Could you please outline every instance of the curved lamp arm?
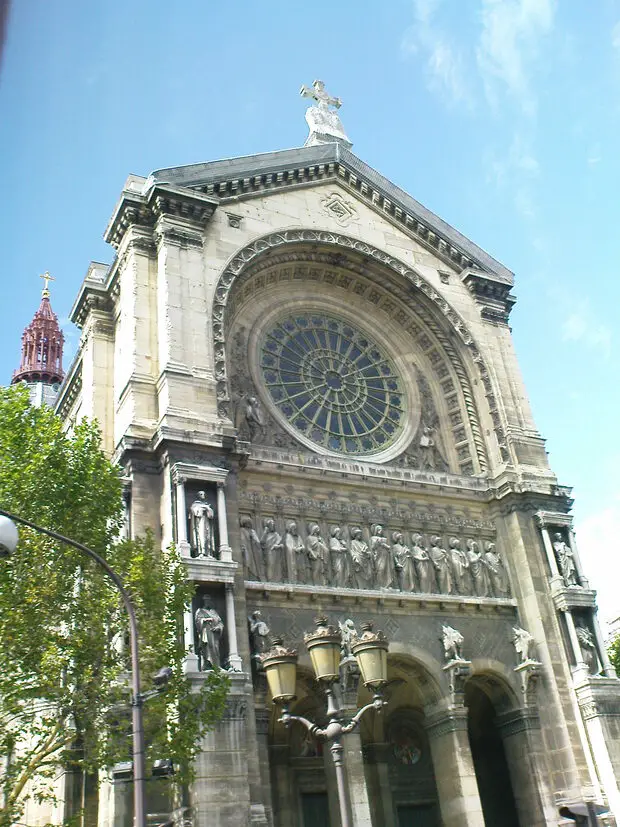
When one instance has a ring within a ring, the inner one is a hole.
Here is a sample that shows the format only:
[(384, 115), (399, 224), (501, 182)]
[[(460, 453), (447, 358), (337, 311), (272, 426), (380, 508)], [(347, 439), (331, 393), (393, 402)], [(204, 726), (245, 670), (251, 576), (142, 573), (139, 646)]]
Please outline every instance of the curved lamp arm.
[(278, 720), (279, 722), (288, 727), (294, 722), (299, 722), (307, 729), (309, 733), (319, 738), (325, 738), (326, 732), (315, 724), (302, 716), (292, 715), (285, 709), (284, 709), (281, 716)]
[(379, 713), (388, 702), (382, 699), (380, 695), (375, 695), (374, 699), (359, 710), (351, 720), (350, 723), (342, 727), (343, 734), (347, 734), (355, 729), (366, 712), (373, 708)]

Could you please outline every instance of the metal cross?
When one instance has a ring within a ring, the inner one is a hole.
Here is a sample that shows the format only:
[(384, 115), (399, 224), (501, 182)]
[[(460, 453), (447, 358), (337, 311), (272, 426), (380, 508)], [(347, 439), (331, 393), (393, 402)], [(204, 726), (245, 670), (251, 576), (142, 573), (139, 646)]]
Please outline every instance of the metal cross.
[(48, 271), (47, 271), (39, 277), (45, 280), (45, 285), (43, 291), (43, 296), (49, 296), (50, 292), (49, 291), (49, 282), (56, 279), (50, 275)]
[(319, 107), (326, 109), (331, 105), (338, 109), (342, 104), (341, 99), (330, 95), (325, 89), (325, 85), (323, 81), (319, 80), (315, 80), (311, 88), (303, 85), (300, 90), (301, 97), (308, 97), (317, 101)]

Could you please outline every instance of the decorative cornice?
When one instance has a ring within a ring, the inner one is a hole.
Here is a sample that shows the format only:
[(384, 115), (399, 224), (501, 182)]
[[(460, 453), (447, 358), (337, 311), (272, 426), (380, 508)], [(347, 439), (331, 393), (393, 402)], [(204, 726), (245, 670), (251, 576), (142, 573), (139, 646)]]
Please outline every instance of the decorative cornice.
[(511, 285), (498, 281), (488, 274), (477, 269), (467, 268), (461, 275), (462, 280), (474, 297), (481, 310), (481, 315), (489, 321), (503, 323), (507, 323), (512, 308), (517, 298), (510, 293)]
[(202, 481), (220, 483), (224, 483), (229, 473), (227, 469), (221, 467), (208, 464), (197, 464), (186, 462), (174, 462), (171, 467), (171, 471), (172, 479), (174, 484), (180, 484), (189, 481)]
[[(158, 219), (167, 216), (181, 220), (189, 226), (204, 228), (220, 201), (189, 189), (175, 187), (164, 183), (157, 183), (143, 193), (126, 190), (122, 192), (121, 197), (104, 235), (105, 240), (118, 250), (130, 226), (142, 227), (152, 232)], [(172, 244), (177, 242), (171, 237)]]

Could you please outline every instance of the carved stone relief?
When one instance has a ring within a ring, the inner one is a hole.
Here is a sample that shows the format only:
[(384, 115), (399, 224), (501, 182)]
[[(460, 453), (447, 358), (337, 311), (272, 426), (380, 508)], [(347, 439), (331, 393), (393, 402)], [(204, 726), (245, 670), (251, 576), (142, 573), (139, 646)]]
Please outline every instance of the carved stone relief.
[[(504, 598), (509, 596), (507, 579), (492, 572), (491, 567), (501, 567), (496, 551), (480, 553), (480, 543), (472, 538), (466, 540), (467, 553), (461, 547), (461, 539), (450, 536), (446, 550), (444, 539), (437, 535), (425, 536), (419, 531), (405, 529), (401, 526), (387, 529), (380, 523), (361, 525), (340, 521), (336, 523), (325, 517), (317, 520), (302, 518), (290, 519), (276, 511), (261, 518), (254, 514), (243, 514), (239, 520), (246, 579), (252, 581), (330, 586), (339, 589), (374, 590), (396, 592), (439, 594)], [(262, 523), (262, 535), (254, 528)]]

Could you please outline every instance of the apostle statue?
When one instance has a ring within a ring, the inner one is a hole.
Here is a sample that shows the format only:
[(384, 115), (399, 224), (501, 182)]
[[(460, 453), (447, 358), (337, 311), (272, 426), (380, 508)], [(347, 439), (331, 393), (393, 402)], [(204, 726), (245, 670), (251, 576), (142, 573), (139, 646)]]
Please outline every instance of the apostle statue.
[(491, 542), (487, 542), (484, 547), (485, 549), (483, 559), (488, 572), (491, 585), (494, 596), (499, 598), (508, 596), (509, 590), (507, 574), (501, 558), (496, 549), (495, 543)]
[(596, 646), (594, 638), (590, 630), (584, 626), (580, 625), (576, 625), (576, 633), (579, 643), (583, 660), (590, 674), (596, 674), (598, 671), (598, 660), (596, 650)]
[(341, 634), (341, 659), (344, 660), (353, 657), (351, 647), (351, 645), (357, 637), (357, 632), (354, 621), (351, 618), (347, 618), (344, 622), (338, 621)]
[(224, 629), (224, 625), (218, 613), (211, 605), (211, 599), (209, 595), (203, 595), (202, 604), (196, 611), (194, 616), (198, 643), (197, 649), (201, 659), (201, 667), (204, 672), (221, 667), (220, 644)]
[(444, 650), (444, 654), (447, 661), (459, 660), (463, 660), (462, 655), (462, 645), (464, 641), (463, 635), (457, 630), (450, 626), (442, 625), (442, 639)]
[(308, 534), (306, 542), (306, 548), (310, 567), (311, 583), (316, 586), (324, 586), (326, 581), (326, 573), (325, 569), (328, 556), (328, 549), (321, 535), (320, 526), (316, 523), (311, 523), (308, 528)]
[(467, 550), (466, 554), (473, 585), (475, 595), (479, 597), (485, 597), (489, 596), (490, 582), (489, 584), (488, 572), (481, 553), (479, 545), (475, 540), (469, 539), (466, 544)]
[(392, 589), (394, 585), (395, 572), (390, 545), (383, 532), (383, 528), (380, 524), (376, 524), (371, 527), (371, 533), (370, 548), (374, 562), (376, 577), (376, 588), (385, 590)]
[(564, 542), (562, 534), (558, 532), (554, 534), (553, 546), (559, 566), (565, 585), (569, 587), (579, 587), (573, 552), (569, 545)]
[(268, 518), (264, 520), (264, 530), (261, 539), (261, 544), (266, 564), (266, 578), (268, 582), (282, 582), (283, 578), (283, 544), (281, 536), (276, 530), (274, 518)]
[(359, 589), (369, 589), (373, 584), (373, 559), (369, 548), (363, 537), (362, 528), (353, 526), (350, 530), (351, 543), (350, 541), (350, 554), (352, 566), (352, 574), (355, 587)]
[(400, 590), (404, 592), (412, 592), (416, 590), (415, 573), (414, 561), (411, 549), (404, 544), (403, 533), (396, 531), (392, 533), (392, 553)]
[(421, 534), (417, 533), (412, 535), (412, 555), (421, 593), (433, 593), (435, 586), (435, 580), (434, 576), (433, 563), (426, 549), (423, 545), (423, 538)]
[(443, 546), (443, 539), (439, 536), (435, 535), (430, 538), (431, 547), (430, 552), (430, 557), (435, 571), (437, 587), (440, 594), (452, 594), (454, 591), (454, 585), (452, 571), (448, 557), (448, 552)]
[(294, 583), (298, 582), (303, 583), (307, 582), (305, 549), (305, 545), (299, 534), (296, 521), (291, 520), (287, 523), (284, 542), (288, 577), (288, 582)]
[(248, 617), (248, 630), (249, 634), (251, 655), (252, 659), (259, 661), (261, 656), (267, 649), (269, 638), (270, 630), (268, 626), (263, 620), (260, 610), (256, 610)]
[(329, 546), (333, 579), (331, 585), (342, 588), (347, 586), (348, 574), (347, 546), (342, 537), (342, 529), (338, 526), (332, 526), (330, 533), (330, 537)]
[(242, 517), (240, 520), (240, 525), (241, 547), (248, 580), (260, 581), (264, 580), (264, 571), (261, 542), (254, 528), (250, 517)]
[(211, 558), (215, 557), (214, 518), (214, 513), (213, 509), (207, 500), (205, 491), (202, 490), (197, 492), (197, 497), (190, 507), (189, 512), (192, 545), (197, 557)]
[(468, 576), (469, 562), (466, 554), (460, 547), (460, 540), (455, 537), (450, 537), (449, 542), (450, 553), (449, 553), (451, 566), (455, 585), (458, 593), (462, 595), (471, 594), (471, 589), (470, 580)]
[(524, 629), (517, 627), (513, 627), (513, 643), (520, 663), (524, 663), (530, 660), (530, 648), (533, 642), (533, 638), (531, 634)]

